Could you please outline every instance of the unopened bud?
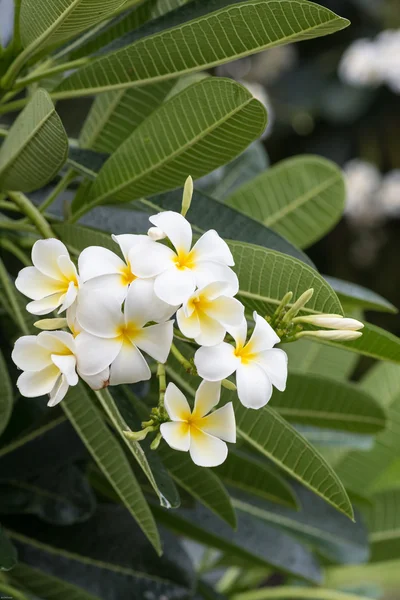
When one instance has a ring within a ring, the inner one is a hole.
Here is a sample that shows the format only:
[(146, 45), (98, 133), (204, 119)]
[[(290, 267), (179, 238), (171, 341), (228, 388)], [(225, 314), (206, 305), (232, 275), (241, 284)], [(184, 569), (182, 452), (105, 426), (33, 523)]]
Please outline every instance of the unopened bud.
[(158, 241), (166, 238), (166, 234), (158, 227), (152, 227), (148, 230), (147, 234), (150, 238), (150, 239), (154, 241)]
[(292, 306), (286, 314), (282, 322), (290, 322), (297, 314), (309, 301), (313, 295), (315, 289), (311, 288), (308, 290), (306, 290)]
[(158, 433), (152, 442), (150, 446), (151, 451), (152, 450), (154, 450), (158, 449), (159, 446), (162, 438), (161, 433)]
[(304, 323), (320, 327), (338, 330), (353, 331), (358, 331), (364, 327), (364, 323), (352, 318), (345, 318), (340, 315), (330, 314), (320, 314), (322, 315), (303, 316), (293, 319), (293, 322), (298, 323)]
[(181, 214), (185, 217), (190, 207), (193, 193), (193, 180), (191, 176), (189, 176), (186, 180), (185, 182), (183, 194), (182, 203)]
[(307, 337), (333, 341), (353, 341), (357, 339), (362, 336), (362, 333), (358, 331), (336, 330), (321, 330), (319, 331), (304, 331), (299, 333), (294, 337), (297, 339)]
[(67, 327), (67, 318), (55, 318), (53, 319), (43, 319), (35, 322), (34, 325), (36, 328), (47, 331), (51, 331)]
[(230, 391), (236, 391), (237, 389), (236, 385), (232, 382), (226, 379), (225, 379), (221, 381), (221, 386)]
[(156, 429), (152, 426), (148, 426), (141, 431), (136, 432), (130, 431), (123, 431), (124, 436), (128, 439), (131, 440), (139, 442), (144, 440), (148, 434)]

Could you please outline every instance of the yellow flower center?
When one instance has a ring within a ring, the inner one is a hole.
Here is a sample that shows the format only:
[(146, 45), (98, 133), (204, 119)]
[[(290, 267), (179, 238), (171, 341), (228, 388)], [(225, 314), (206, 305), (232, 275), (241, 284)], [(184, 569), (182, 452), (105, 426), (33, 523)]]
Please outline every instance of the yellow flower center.
[(195, 265), (195, 254), (193, 251), (187, 252), (181, 250), (177, 250), (177, 255), (173, 257), (173, 261), (178, 269), (181, 270), (188, 269), (192, 269)]
[(132, 272), (130, 264), (129, 263), (121, 269), (121, 281), (123, 286), (127, 286), (129, 285), (137, 278)]
[(234, 352), (235, 356), (236, 356), (241, 359), (242, 364), (247, 364), (251, 362), (255, 359), (256, 354), (254, 352), (252, 348), (252, 344), (249, 343), (245, 345), (240, 345), (236, 348)]
[(117, 337), (122, 338), (122, 342), (125, 343), (131, 344), (133, 340), (140, 330), (141, 329), (137, 328), (135, 324), (130, 322), (128, 324), (120, 326), (117, 330)]
[(208, 298), (202, 295), (197, 295), (193, 297), (188, 301), (188, 308), (194, 311), (200, 312), (204, 312), (208, 306), (209, 302)]

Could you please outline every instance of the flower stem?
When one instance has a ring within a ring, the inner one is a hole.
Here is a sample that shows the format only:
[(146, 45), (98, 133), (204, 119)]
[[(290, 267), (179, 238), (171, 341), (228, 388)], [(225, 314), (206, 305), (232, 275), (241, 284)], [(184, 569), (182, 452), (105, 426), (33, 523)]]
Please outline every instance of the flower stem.
[(191, 363), (186, 359), (174, 344), (172, 344), (171, 347), (171, 352), (173, 355), (188, 373), (192, 373), (193, 371), (193, 367)]
[(28, 256), (23, 250), (8, 238), (0, 238), (0, 246), (20, 260), (21, 263), (25, 266), (31, 266), (31, 262)]
[(45, 238), (51, 238), (55, 237), (47, 221), (41, 213), (25, 195), (20, 192), (13, 192), (9, 191), (11, 192), (7, 192), (8, 195), (20, 209), (31, 221), (34, 225), (40, 234)]
[(29, 328), (26, 323), (23, 316), (22, 312), (20, 308), (8, 273), (2, 260), (0, 258), (0, 280), (2, 284), (4, 291), (14, 315), (16, 321), (22, 332), (26, 335), (30, 334)]
[(29, 97), (25, 97), (5, 104), (0, 106), (0, 114), (6, 114), (6, 113), (18, 111), (25, 107), (27, 103), (28, 103), (30, 98)]
[(65, 71), (74, 69), (83, 66), (88, 63), (90, 59), (86, 57), (57, 65), (56, 65), (46, 70), (44, 69), (37, 69), (27, 76), (16, 81), (13, 86), (13, 90), (18, 90), (23, 88), (32, 83), (39, 81), (43, 79)]
[(290, 598), (293, 599), (317, 599), (324, 598), (324, 600), (368, 600), (364, 597), (336, 590), (324, 589), (319, 587), (311, 588), (302, 587), (282, 586), (284, 587), (268, 588), (263, 588), (237, 594), (231, 596), (231, 600), (274, 600)]
[(26, 223), (21, 220), (4, 219), (0, 219), (0, 229), (3, 229), (17, 231), (23, 231), (27, 232), (36, 233), (36, 229), (33, 226)]
[(16, 207), (14, 203), (4, 200), (0, 200), (0, 209), (21, 213), (18, 207)]
[(69, 169), (66, 173), (60, 180), (59, 182), (52, 191), (38, 207), (38, 211), (42, 213), (53, 203), (60, 193), (64, 191), (73, 180), (76, 176), (76, 172), (72, 169)]
[(165, 368), (164, 364), (160, 363), (158, 363), (157, 372), (157, 376), (159, 379), (159, 407), (164, 407), (164, 401), (166, 389), (166, 375)]

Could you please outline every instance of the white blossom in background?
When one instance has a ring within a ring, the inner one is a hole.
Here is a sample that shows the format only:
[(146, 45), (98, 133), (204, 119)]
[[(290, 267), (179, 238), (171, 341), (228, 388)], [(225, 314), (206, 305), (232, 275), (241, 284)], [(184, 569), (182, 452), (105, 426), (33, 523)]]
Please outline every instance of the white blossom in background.
[(382, 181), (382, 177), (379, 170), (371, 163), (358, 159), (353, 159), (344, 166), (344, 172), (346, 180), (346, 198), (345, 215), (351, 219), (363, 223), (372, 223), (380, 219), (381, 212), (379, 193)]
[(203, 381), (196, 392), (194, 408), (192, 412), (185, 396), (174, 383), (169, 383), (165, 395), (164, 404), (171, 421), (161, 425), (160, 430), (162, 436), (169, 446), (175, 450), (189, 452), (194, 463), (199, 466), (206, 467), (214, 467), (223, 463), (227, 456), (228, 450), (226, 442), (236, 443), (236, 426), (232, 402), (213, 412), (209, 412), (219, 403), (221, 386), (220, 382)]
[(32, 267), (26, 267), (19, 272), (15, 285), (20, 292), (33, 300), (26, 307), (29, 312), (36, 315), (42, 315), (47, 314), (59, 308), (59, 313), (69, 308), (76, 300), (79, 287), (79, 280), (76, 268), (65, 245), (56, 239), (37, 240), (32, 249)]
[(287, 355), (283, 350), (272, 348), (281, 341), (275, 332), (265, 319), (261, 317), (255, 312), (253, 316), (256, 325), (250, 339), (246, 344), (247, 332), (247, 323), (244, 319), (241, 326), (233, 330), (229, 330), (235, 341), (235, 346), (225, 342), (212, 347), (202, 347), (196, 352), (194, 360), (199, 376), (208, 381), (221, 381), (236, 372), (236, 383), (239, 400), (245, 407), (257, 409), (267, 404), (271, 397), (274, 385), (280, 391), (285, 391), (287, 376)]
[(390, 217), (400, 217), (400, 169), (397, 169), (390, 172), (384, 176), (380, 190), (379, 197), (383, 212)]
[(379, 58), (379, 63), (382, 75), (382, 79), (392, 90), (395, 94), (400, 94), (400, 30), (386, 30), (377, 36), (375, 43), (376, 51)]

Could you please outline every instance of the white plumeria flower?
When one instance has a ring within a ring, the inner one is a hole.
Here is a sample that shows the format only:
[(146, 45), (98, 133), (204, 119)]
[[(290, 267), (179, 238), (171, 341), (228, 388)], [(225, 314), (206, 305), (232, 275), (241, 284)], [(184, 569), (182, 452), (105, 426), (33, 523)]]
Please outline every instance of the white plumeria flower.
[(65, 245), (56, 238), (36, 241), (32, 249), (32, 267), (26, 267), (19, 272), (15, 285), (20, 292), (33, 300), (26, 307), (29, 312), (36, 315), (42, 315), (50, 313), (59, 307), (59, 313), (70, 307), (74, 302), (77, 296), (79, 285), (79, 280), (76, 268), (72, 261)]
[(225, 295), (226, 291), (229, 286), (226, 282), (214, 282), (195, 292), (189, 298), (177, 312), (177, 322), (182, 333), (189, 338), (194, 338), (199, 345), (208, 346), (212, 346), (218, 344), (223, 341), (228, 327), (236, 327), (240, 325), (244, 317), (244, 306), (236, 299)]
[(26, 336), (19, 338), (15, 344), (12, 354), (12, 358), (16, 365), (24, 371), (17, 380), (17, 386), (22, 396), (33, 397), (49, 394), (50, 398), (47, 406), (56, 406), (65, 396), (69, 387), (77, 385), (78, 377), (76, 370), (76, 350), (75, 341), (72, 335), (66, 332), (61, 331), (43, 332), (36, 336)]
[(220, 382), (211, 382), (203, 381), (196, 392), (194, 408), (192, 412), (186, 398), (174, 383), (169, 383), (166, 391), (164, 403), (171, 421), (161, 425), (160, 430), (162, 436), (171, 448), (181, 451), (189, 451), (192, 459), (196, 465), (206, 467), (214, 467), (223, 463), (227, 456), (228, 450), (226, 442), (236, 443), (236, 430), (235, 417), (232, 402), (213, 412), (208, 414), (219, 402), (221, 386)]
[(226, 378), (236, 371), (236, 382), (239, 400), (245, 407), (257, 409), (267, 404), (272, 394), (272, 385), (281, 391), (285, 391), (287, 376), (287, 355), (283, 350), (272, 348), (281, 340), (266, 320), (254, 312), (255, 327), (250, 340), (246, 344), (247, 330), (247, 324), (244, 319), (241, 326), (235, 330), (228, 330), (235, 339), (236, 347), (228, 343), (223, 342), (213, 347), (201, 347), (195, 354), (195, 363), (199, 376), (208, 381), (218, 381)]
[(140, 350), (142, 350), (159, 362), (164, 363), (168, 357), (173, 337), (173, 321), (145, 327), (146, 323), (154, 320), (154, 309), (148, 287), (145, 282), (138, 280), (135, 286), (129, 288), (122, 313), (119, 300), (111, 295), (104, 294), (100, 296), (92, 291), (83, 290), (80, 296), (77, 311), (77, 318), (82, 330), (76, 338), (77, 347), (80, 359), (80, 368), (83, 374), (90, 376), (100, 372), (110, 365), (110, 385), (133, 383), (150, 379), (151, 373), (148, 365)]
[(229, 295), (235, 295), (238, 290), (238, 282), (237, 277), (230, 267), (234, 265), (233, 258), (228, 246), (214, 230), (207, 231), (192, 248), (192, 230), (190, 224), (181, 214), (171, 211), (167, 211), (150, 217), (150, 221), (165, 233), (174, 247), (175, 251), (163, 244), (149, 239), (146, 246), (138, 246), (132, 249), (129, 255), (133, 271), (141, 278), (155, 278), (154, 291), (159, 298), (171, 305), (177, 306), (185, 302), (197, 287), (201, 288), (214, 281), (227, 281), (229, 285)]
[[(134, 248), (140, 246), (142, 252), (146, 255), (144, 244), (150, 241), (148, 237), (144, 235), (123, 234), (118, 236), (112, 235), (113, 240), (119, 245), (124, 257), (124, 261), (115, 253), (105, 248), (98, 246), (92, 246), (83, 250), (78, 260), (80, 277), (86, 289), (104, 291), (115, 296), (121, 303), (125, 300), (129, 287), (136, 284), (138, 278), (131, 265), (129, 258), (130, 251)], [(154, 279), (145, 279), (146, 283), (141, 285), (142, 290), (144, 285), (148, 287), (157, 322), (167, 320), (176, 310), (178, 306), (172, 306), (162, 301), (154, 292)]]

